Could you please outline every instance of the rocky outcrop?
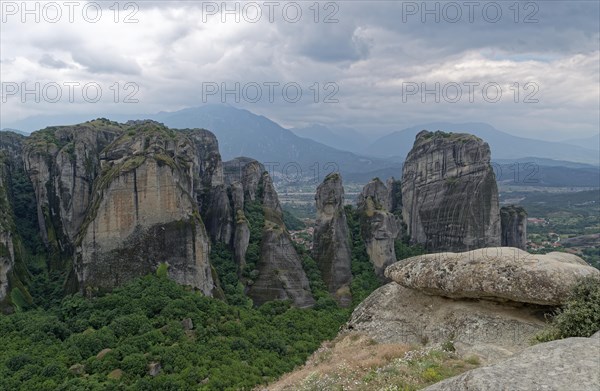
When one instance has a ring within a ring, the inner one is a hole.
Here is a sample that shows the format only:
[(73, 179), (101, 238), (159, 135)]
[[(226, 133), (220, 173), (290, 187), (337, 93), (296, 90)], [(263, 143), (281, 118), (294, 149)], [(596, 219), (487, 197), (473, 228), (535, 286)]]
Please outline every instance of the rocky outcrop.
[[(2, 156), (9, 155), (23, 164), (22, 169), (31, 180), (37, 207), (37, 219), (42, 238), (49, 251), (49, 270), (68, 275), (66, 289), (92, 293), (98, 290), (109, 290), (134, 278), (153, 272), (163, 263), (168, 264), (168, 275), (179, 283), (191, 286), (209, 295), (221, 292), (209, 260), (210, 242), (224, 243), (232, 248), (242, 282), (247, 284), (247, 292), (257, 304), (276, 299), (292, 300), (296, 306), (305, 307), (314, 304), (307, 278), (283, 222), (283, 214), (273, 183), (261, 164), (250, 158), (238, 158), (224, 164), (221, 160), (217, 140), (211, 132), (200, 129), (172, 130), (154, 121), (138, 120), (124, 124), (100, 119), (73, 126), (50, 127), (35, 133), (24, 141), (24, 148), (13, 149), (2, 132)], [(8, 231), (3, 223), (0, 231), (1, 251), (0, 285), (3, 298), (10, 290), (17, 249), (14, 232)], [(252, 227), (256, 236), (253, 249), (252, 270), (244, 275)], [(260, 227), (250, 225), (245, 211), (251, 203), (255, 213), (260, 210)], [(2, 209), (2, 215), (9, 215), (9, 207)]]
[(490, 146), (477, 137), (468, 134), (421, 131), (417, 136), (413, 147), (409, 153), (403, 166), (402, 189), (402, 213), (412, 242), (422, 244), (428, 251), (463, 251), (479, 248), (500, 245), (500, 222), (497, 186), (494, 173), (490, 164)]
[(210, 131), (196, 129), (181, 131), (194, 142), (195, 159), (197, 166), (198, 179), (194, 185), (196, 197), (204, 225), (213, 242), (231, 243), (233, 235), (233, 216), (227, 190), (227, 185), (225, 179), (223, 163), (220, 155), (217, 139)]
[(444, 390), (463, 391), (511, 390), (532, 391), (542, 390), (557, 391), (567, 390), (576, 391), (588, 391), (600, 389), (600, 373), (599, 366), (600, 338), (570, 338), (539, 344), (528, 348), (510, 358), (491, 366), (473, 369), (455, 377), (443, 381), (426, 388), (427, 391), (440, 391)]
[[(257, 201), (261, 203), (264, 216), (264, 224), (262, 236), (260, 243), (260, 259), (257, 265), (258, 276), (254, 279), (247, 292), (257, 306), (269, 301), (276, 300), (291, 300), (298, 307), (308, 307), (314, 305), (314, 299), (311, 294), (309, 282), (303, 269), (300, 258), (292, 244), (291, 238), (285, 227), (282, 210), (271, 177), (267, 172), (263, 172), (258, 182), (244, 180), (255, 176), (245, 176), (243, 180), (244, 189), (251, 201)], [(257, 165), (251, 162), (248, 170), (254, 172)]]
[(437, 345), (452, 341), (460, 356), (476, 355), (486, 362), (497, 361), (529, 346), (531, 339), (545, 327), (543, 312), (538, 307), (476, 300), (455, 300), (439, 296), (428, 295), (392, 282), (377, 289), (355, 309), (345, 328), (363, 333), (380, 343), (395, 343), (413, 345)]
[(390, 183), (393, 188), (389, 188), (376, 177), (364, 187), (357, 200), (361, 234), (366, 246), (367, 253), (376, 273), (379, 278), (384, 279), (384, 269), (396, 261), (396, 257), (394, 244), (400, 235), (400, 218), (396, 215), (390, 212), (397, 201), (393, 199), (393, 190), (394, 182)]
[(349, 305), (351, 301), (350, 286), (352, 277), (351, 270), (351, 255), (350, 238), (344, 208), (344, 191), (341, 177), (337, 172), (328, 175), (318, 187), (315, 196), (317, 212), (317, 219), (315, 225), (313, 251), (314, 258), (321, 271), (323, 279), (330, 292), (342, 306)]
[(23, 159), (36, 195), (38, 220), (39, 227), (42, 238), (49, 250), (50, 258), (49, 266), (51, 271), (63, 271), (73, 251), (73, 242), (86, 216), (92, 195), (93, 184), (100, 171), (100, 152), (123, 133), (123, 125), (102, 119), (73, 126), (50, 127), (34, 133), (25, 141)]
[[(254, 159), (240, 157), (223, 163), (224, 178), (231, 208), (232, 234), (231, 248), (242, 280), (247, 286), (246, 292), (257, 306), (269, 301), (276, 300), (291, 300), (297, 307), (308, 307), (314, 304), (308, 280), (302, 266), (300, 258), (292, 244), (291, 238), (283, 222), (283, 213), (270, 175), (264, 170), (264, 166)], [(258, 249), (258, 255), (254, 252), (251, 260), (246, 260), (250, 243), (254, 250)]]
[(203, 180), (203, 162), (198, 159), (202, 155), (197, 149), (194, 137), (214, 137), (209, 132), (200, 130), (192, 133), (176, 132), (152, 121), (130, 124), (131, 128), (101, 153), (101, 173), (95, 181), (89, 208), (77, 239), (74, 268), (80, 290), (111, 289), (139, 276), (151, 273), (162, 263), (169, 264), (168, 275), (179, 283), (196, 288), (211, 296), (214, 286), (209, 259), (209, 238), (200, 216), (196, 202), (196, 179), (201, 184)]
[(20, 158), (24, 137), (15, 133), (2, 131), (0, 135), (0, 313), (11, 312), (14, 305), (21, 306), (31, 303), (31, 298), (24, 283), (28, 281), (29, 275), (22, 256), (21, 239), (15, 225), (13, 207), (10, 194), (12, 177), (15, 173), (24, 169)]
[(501, 225), (501, 244), (502, 246), (519, 248), (525, 250), (527, 246), (527, 214), (524, 208), (517, 206), (512, 205), (508, 206), (505, 206), (500, 209)]
[(453, 298), (484, 299), (557, 306), (565, 303), (574, 285), (582, 278), (588, 276), (595, 276), (600, 280), (600, 271), (588, 265), (578, 257), (572, 254), (553, 252), (545, 255), (531, 254), (516, 248), (504, 247), (497, 247), (474, 250), (462, 253), (441, 253), (416, 256), (390, 266), (386, 271), (386, 275), (400, 285), (421, 291), (427, 294)]
[(15, 262), (15, 258), (11, 225), (10, 208), (5, 189), (5, 184), (3, 178), (3, 164), (0, 157), (0, 303), (6, 300), (10, 291), (9, 278), (9, 274), (13, 270)]
[(253, 159), (242, 157), (237, 158), (223, 163), (224, 171), (224, 179), (228, 189), (229, 201), (231, 206), (232, 220), (232, 248), (235, 260), (241, 272), (245, 268), (246, 262), (246, 254), (250, 239), (250, 230), (248, 221), (245, 214), (245, 203), (255, 201), (261, 196), (258, 191), (259, 184), (264, 168), (260, 163)]

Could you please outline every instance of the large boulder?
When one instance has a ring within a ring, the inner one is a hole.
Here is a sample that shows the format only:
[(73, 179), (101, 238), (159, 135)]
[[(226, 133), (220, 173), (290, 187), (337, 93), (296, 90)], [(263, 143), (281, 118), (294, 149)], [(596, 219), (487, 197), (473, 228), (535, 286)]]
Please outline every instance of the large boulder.
[(470, 355), (477, 355), (485, 362), (492, 362), (509, 356), (529, 346), (531, 339), (545, 327), (543, 312), (538, 307), (507, 303), (473, 300), (456, 300), (438, 296), (431, 296), (392, 282), (377, 289), (355, 309), (345, 328), (363, 333), (380, 343), (392, 343), (424, 345), (437, 345), (452, 341), (458, 353), (463, 356)]
[(320, 269), (323, 279), (329, 290), (341, 305), (346, 306), (351, 303), (350, 286), (352, 277), (351, 270), (351, 260), (350, 237), (344, 207), (344, 190), (342, 184), (342, 179), (339, 173), (334, 173), (328, 175), (318, 187), (315, 197), (317, 212), (317, 219), (315, 225), (313, 251), (314, 258)]
[(557, 306), (565, 303), (573, 286), (584, 276), (597, 276), (600, 280), (600, 271), (588, 265), (578, 257), (572, 254), (553, 252), (545, 255), (531, 254), (517, 248), (503, 247), (492, 247), (461, 253), (452, 253), (448, 252), (416, 256), (397, 263), (386, 269), (386, 276), (403, 286), (419, 290), (428, 294), (456, 298), (468, 298), (497, 300)]
[(544, 343), (530, 347), (511, 357), (494, 365), (474, 369), (426, 388), (426, 391), (440, 391), (444, 390), (463, 391), (511, 390), (528, 391), (536, 391), (540, 390), (555, 391), (590, 391), (600, 389), (600, 338), (570, 338)]
[(422, 244), (428, 251), (464, 251), (479, 248), (500, 245), (500, 223), (498, 191), (494, 172), (490, 163), (491, 155), (489, 145), (474, 135), (460, 133), (430, 132), (425, 130), (417, 134), (413, 148), (408, 154), (403, 167), (402, 185), (402, 213), (412, 242)]

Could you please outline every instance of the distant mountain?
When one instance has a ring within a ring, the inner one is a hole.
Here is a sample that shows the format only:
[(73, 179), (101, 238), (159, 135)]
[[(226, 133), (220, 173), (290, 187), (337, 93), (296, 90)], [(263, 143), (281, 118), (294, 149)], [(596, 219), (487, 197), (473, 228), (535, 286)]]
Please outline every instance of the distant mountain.
[(589, 165), (583, 165), (580, 167), (576, 167), (571, 164), (564, 166), (557, 165), (553, 166), (535, 163), (536, 162), (518, 162), (500, 163), (494, 162), (493, 166), (496, 173), (496, 180), (500, 185), (517, 186), (556, 187), (589, 187), (600, 188), (600, 168)]
[(590, 137), (564, 140), (563, 143), (578, 146), (585, 148), (591, 149), (600, 150), (600, 133)]
[(300, 137), (266, 117), (257, 115), (249, 111), (225, 105), (207, 105), (199, 107), (185, 109), (175, 112), (162, 112), (149, 117), (173, 128), (194, 128), (199, 127), (211, 130), (217, 137), (223, 159), (227, 160), (240, 156), (249, 156), (262, 162), (267, 167), (275, 163), (274, 177), (281, 177), (282, 171), (286, 171), (288, 180), (297, 178), (298, 166), (302, 171), (302, 176), (320, 181), (323, 177), (334, 169), (338, 169), (342, 174), (361, 173), (385, 169), (395, 170), (400, 175), (400, 165), (377, 157), (365, 157), (346, 151), (339, 150), (312, 140)]
[(313, 124), (302, 128), (295, 128), (289, 129), (295, 134), (300, 137), (307, 138), (329, 146), (338, 149), (346, 150), (351, 152), (358, 153), (368, 144), (368, 138), (355, 129), (346, 127), (330, 127), (318, 124)]
[(441, 130), (453, 132), (464, 132), (476, 135), (489, 143), (493, 159), (518, 159), (527, 156), (576, 162), (596, 165), (600, 164), (600, 155), (598, 151), (564, 143), (538, 140), (514, 136), (496, 129), (489, 124), (481, 123), (451, 123), (437, 122), (411, 127), (380, 138), (363, 150), (363, 154), (370, 156), (377, 156), (381, 158), (392, 158), (397, 161), (403, 161), (413, 144), (416, 134), (423, 129), (432, 130)]
[(522, 165), (530, 163), (536, 164), (540, 166), (555, 167), (563, 167), (577, 169), (581, 169), (598, 168), (597, 165), (588, 164), (582, 163), (578, 163), (569, 161), (557, 160), (544, 158), (532, 157), (522, 157), (524, 158), (512, 159), (493, 159), (492, 161), (496, 163), (506, 165), (513, 164), (517, 164), (517, 163)]
[(29, 136), (29, 133), (24, 132), (16, 129), (8, 128), (4, 128), (0, 130), (0, 132), (12, 132), (25, 136)]

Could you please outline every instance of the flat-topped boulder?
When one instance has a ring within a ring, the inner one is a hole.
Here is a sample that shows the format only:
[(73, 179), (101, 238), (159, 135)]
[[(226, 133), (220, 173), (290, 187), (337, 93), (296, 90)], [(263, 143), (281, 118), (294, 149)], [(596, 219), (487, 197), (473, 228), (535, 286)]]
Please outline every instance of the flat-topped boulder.
[(588, 276), (597, 276), (600, 281), (600, 271), (588, 265), (576, 255), (554, 252), (545, 255), (531, 254), (519, 249), (510, 247), (491, 247), (460, 253), (448, 252), (416, 256), (394, 264), (386, 269), (386, 276), (402, 286), (418, 290), (427, 294), (455, 298), (489, 299), (499, 301), (510, 301), (555, 306), (561, 305), (565, 303), (573, 286), (582, 278)]

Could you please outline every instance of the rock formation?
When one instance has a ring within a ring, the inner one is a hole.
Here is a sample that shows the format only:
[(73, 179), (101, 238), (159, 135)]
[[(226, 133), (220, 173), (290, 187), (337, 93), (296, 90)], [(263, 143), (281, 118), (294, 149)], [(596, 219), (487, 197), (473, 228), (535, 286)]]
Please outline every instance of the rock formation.
[(93, 182), (100, 172), (100, 152), (123, 132), (122, 125), (106, 120), (96, 120), (74, 126), (50, 127), (34, 133), (25, 141), (23, 159), (34, 189), (37, 201), (38, 224), (42, 238), (49, 250), (50, 259), (49, 266), (51, 271), (59, 271), (65, 268), (73, 252), (73, 242), (85, 218), (92, 194)]
[[(383, 279), (385, 268), (396, 261), (396, 257), (394, 244), (396, 239), (400, 237), (400, 218), (391, 212), (394, 202), (392, 195), (392, 189), (386, 187), (386, 185), (377, 178), (375, 178), (365, 186), (358, 198), (357, 203), (360, 222), (361, 235), (364, 241), (369, 258), (374, 267), (377, 276)], [(393, 182), (390, 182), (393, 188)]]
[(507, 357), (529, 345), (532, 338), (544, 329), (546, 323), (538, 308), (515, 305), (514, 303), (502, 303), (472, 300), (455, 300), (439, 296), (429, 295), (392, 282), (377, 289), (355, 309), (345, 329), (365, 334), (380, 343), (395, 343), (413, 345), (437, 345), (452, 341), (459, 355), (463, 356), (476, 355), (486, 362), (492, 362)]
[(28, 282), (29, 274), (22, 258), (21, 239), (15, 224), (11, 197), (12, 177), (17, 172), (23, 172), (24, 167), (20, 158), (24, 137), (15, 133), (1, 131), (0, 136), (0, 313), (12, 311), (12, 304), (19, 306), (31, 303), (31, 298), (24, 283)]
[(490, 149), (487, 143), (474, 136), (468, 134), (421, 131), (417, 136), (413, 147), (409, 153), (403, 166), (402, 189), (402, 213), (412, 242), (423, 244), (428, 251), (462, 251), (479, 248), (500, 245), (500, 222), (497, 186), (494, 173), (490, 164)]
[(355, 309), (347, 325), (348, 329), (364, 333), (379, 342), (432, 345), (452, 341), (460, 355), (477, 355), (486, 362), (494, 362), (507, 357), (529, 346), (531, 339), (546, 327), (545, 313), (551, 313), (557, 306), (566, 303), (573, 286), (582, 278), (595, 275), (600, 281), (600, 271), (589, 266), (577, 256), (565, 253), (552, 253), (544, 255), (533, 255), (516, 248), (502, 248), (480, 249), (463, 253), (440, 253), (412, 257), (387, 267), (385, 274), (394, 281), (376, 290)]
[[(74, 266), (80, 290), (100, 288), (110, 289), (134, 278), (153, 272), (162, 262), (169, 265), (169, 276), (179, 283), (197, 288), (207, 295), (211, 295), (214, 285), (209, 259), (209, 239), (199, 213), (195, 198), (194, 173), (201, 173), (201, 161), (197, 158), (200, 154), (189, 134), (174, 131), (152, 121), (136, 123), (101, 154), (101, 172), (95, 181), (89, 208), (77, 239)], [(204, 136), (212, 135), (206, 131), (198, 130)]]
[(505, 206), (500, 209), (501, 225), (501, 244), (502, 246), (519, 248), (525, 250), (527, 242), (527, 214), (524, 208), (517, 206), (511, 205), (509, 206)]
[[(274, 187), (270, 175), (263, 171), (258, 182), (252, 181), (246, 182), (244, 187), (249, 189), (248, 194), (250, 198), (261, 203), (264, 216), (264, 224), (262, 236), (260, 243), (260, 259), (257, 265), (258, 276), (254, 279), (247, 292), (255, 304), (259, 305), (271, 300), (291, 300), (297, 307), (309, 307), (315, 303), (311, 293), (308, 279), (303, 269), (300, 258), (292, 244), (291, 238), (285, 227), (283, 220), (283, 213)], [(255, 182), (257, 191), (252, 196), (250, 188), (252, 190)], [(256, 167), (256, 161), (251, 165)]]
[(556, 306), (565, 303), (572, 288), (584, 276), (596, 276), (600, 281), (600, 271), (590, 266), (577, 256), (571, 254), (554, 252), (545, 255), (531, 254), (516, 248), (504, 247), (497, 247), (474, 250), (462, 253), (442, 253), (422, 255), (410, 258), (389, 267), (386, 271), (386, 275), (400, 285), (430, 294), (453, 298), (484, 299)]
[(600, 372), (599, 367), (600, 337), (597, 335), (590, 338), (570, 338), (548, 342), (532, 346), (503, 361), (494, 365), (474, 369), (426, 388), (427, 391), (440, 391), (444, 390), (461, 391), (516, 390), (524, 391), (553, 390), (587, 391), (600, 389)]
[(13, 226), (10, 206), (6, 190), (6, 183), (5, 178), (3, 158), (0, 154), (0, 303), (6, 300), (10, 291), (9, 276), (13, 270), (15, 262), (15, 257), (13, 241)]
[(317, 218), (315, 226), (313, 252), (314, 258), (320, 269), (324, 281), (330, 292), (342, 306), (349, 305), (351, 301), (350, 287), (351, 279), (351, 255), (350, 238), (344, 208), (344, 191), (341, 177), (337, 172), (328, 175), (318, 187), (315, 196), (317, 212)]
[[(12, 160), (22, 162), (36, 197), (37, 219), (42, 239), (48, 250), (50, 271), (68, 275), (66, 289), (93, 293), (97, 290), (109, 290), (136, 277), (151, 273), (162, 263), (168, 264), (168, 275), (179, 283), (197, 288), (207, 295), (221, 291), (209, 260), (211, 241), (224, 243), (231, 248), (248, 292), (257, 304), (276, 299), (290, 299), (298, 306), (311, 306), (314, 302), (300, 259), (283, 224), (283, 215), (272, 181), (260, 163), (248, 158), (239, 158), (225, 164), (221, 160), (217, 140), (211, 132), (200, 129), (172, 130), (154, 121), (138, 120), (122, 124), (102, 118), (73, 126), (48, 127), (27, 138), (19, 136), (23, 146), (15, 149), (6, 141), (12, 133), (2, 133), (2, 156), (10, 155)], [(6, 298), (15, 261), (14, 232), (7, 230), (9, 207), (2, 210), (0, 284), (2, 296)], [(259, 204), (262, 226), (256, 228), (259, 253), (252, 263), (251, 279), (243, 276), (252, 228), (244, 212), (250, 203)]]

